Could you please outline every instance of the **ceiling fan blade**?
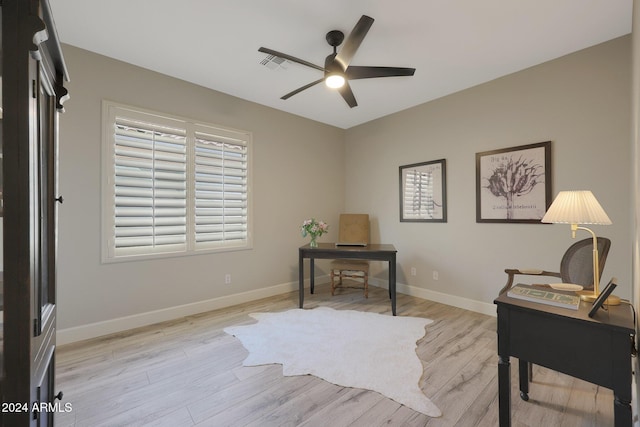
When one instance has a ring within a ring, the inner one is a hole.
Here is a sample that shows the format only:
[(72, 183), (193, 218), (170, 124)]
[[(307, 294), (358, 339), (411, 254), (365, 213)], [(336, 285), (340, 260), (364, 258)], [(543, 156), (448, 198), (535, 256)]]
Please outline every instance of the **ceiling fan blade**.
[(309, 62), (292, 56), (287, 54), (263, 47), (261, 47), (257, 50), (260, 52), (272, 55), (303, 65), (319, 70), (324, 72), (324, 68)]
[(375, 20), (369, 16), (363, 15), (354, 27), (352, 31), (346, 39), (342, 48), (335, 58), (336, 61), (341, 65), (343, 70), (346, 70), (363, 40)]
[(415, 68), (389, 67), (354, 66), (349, 66), (345, 73), (348, 79), (362, 79), (384, 77), (409, 76), (413, 76), (415, 72)]
[(324, 81), (324, 77), (322, 78), (317, 80), (299, 88), (282, 96), (281, 99), (285, 100), (296, 94), (309, 88), (319, 83)]
[(338, 90), (342, 96), (349, 106), (351, 108), (355, 107), (358, 105), (352, 90), (348, 82), (344, 82), (346, 83), (340, 88)]

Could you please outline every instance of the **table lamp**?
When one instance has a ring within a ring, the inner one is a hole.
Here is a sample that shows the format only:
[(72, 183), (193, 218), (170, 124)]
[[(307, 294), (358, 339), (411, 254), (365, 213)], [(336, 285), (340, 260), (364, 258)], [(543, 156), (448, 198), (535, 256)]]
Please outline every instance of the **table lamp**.
[[(572, 238), (575, 238), (576, 230), (583, 230), (587, 231), (592, 235), (593, 243), (593, 283), (594, 287), (593, 292), (589, 291), (579, 292), (582, 300), (592, 302), (596, 299), (599, 294), (599, 270), (597, 238), (594, 232), (590, 229), (579, 225), (582, 224), (610, 225), (612, 223), (604, 210), (593, 195), (591, 191), (560, 191), (540, 222), (547, 223), (554, 223), (571, 224)], [(607, 304), (615, 305), (620, 303), (620, 298), (613, 296), (609, 296)]]

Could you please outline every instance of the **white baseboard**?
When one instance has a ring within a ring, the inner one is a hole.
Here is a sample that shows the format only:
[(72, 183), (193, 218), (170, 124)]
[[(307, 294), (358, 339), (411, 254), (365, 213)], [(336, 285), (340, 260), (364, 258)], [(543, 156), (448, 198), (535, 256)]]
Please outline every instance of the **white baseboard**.
[[(182, 317), (219, 309), (293, 291), (298, 289), (298, 282), (296, 281), (257, 290), (245, 292), (167, 308), (118, 318), (65, 329), (58, 329), (56, 337), (57, 344), (62, 345), (97, 337), (152, 324), (175, 319)], [(308, 280), (304, 286), (308, 286)]]
[[(396, 284), (396, 291), (400, 293), (452, 306), (468, 310), (495, 317), (497, 316), (496, 307), (494, 304), (488, 303), (448, 294), (417, 287), (400, 283)], [(369, 283), (374, 286), (388, 289), (388, 280), (372, 279)]]
[[(211, 299), (207, 300), (118, 318), (65, 329), (58, 329), (56, 337), (57, 344), (62, 345), (110, 334), (191, 315), (228, 307), (297, 290), (298, 285), (297, 281), (277, 285), (266, 288)], [(489, 315), (496, 316), (495, 305), (398, 283), (397, 292)], [(388, 288), (387, 281), (372, 279), (369, 284), (377, 287)], [(316, 277), (316, 283), (325, 283), (328, 279), (328, 275)], [(308, 279), (305, 284), (306, 289), (309, 285)]]

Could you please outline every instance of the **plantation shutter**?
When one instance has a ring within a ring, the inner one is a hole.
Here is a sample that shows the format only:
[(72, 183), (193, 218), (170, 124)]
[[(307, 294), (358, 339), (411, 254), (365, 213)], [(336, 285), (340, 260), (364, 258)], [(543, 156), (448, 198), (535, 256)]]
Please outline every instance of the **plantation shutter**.
[(248, 151), (246, 135), (212, 128), (209, 130), (195, 131), (195, 248), (230, 247), (246, 245), (248, 240), (248, 187), (247, 183)]
[(114, 256), (185, 251), (187, 246), (187, 157), (186, 132), (184, 128), (166, 126), (120, 117), (115, 117), (114, 150), (114, 194), (113, 246)]
[(250, 132), (231, 129), (149, 111), (144, 111), (103, 100), (102, 236), (102, 262), (126, 261), (133, 258), (140, 259), (188, 255), (197, 253), (252, 249), (251, 222), (250, 177), (252, 136)]
[(434, 209), (433, 186), (433, 175), (432, 171), (422, 172), (416, 170), (406, 171), (404, 187), (405, 189), (404, 196), (404, 209), (403, 216), (408, 219), (419, 218), (428, 218), (433, 216)]

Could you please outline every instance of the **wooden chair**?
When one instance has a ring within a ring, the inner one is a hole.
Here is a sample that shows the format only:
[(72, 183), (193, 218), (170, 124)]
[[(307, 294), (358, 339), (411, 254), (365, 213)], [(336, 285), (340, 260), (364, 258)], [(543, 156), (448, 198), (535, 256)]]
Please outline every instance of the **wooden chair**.
[[(331, 282), (331, 294), (334, 295), (337, 287), (348, 287), (343, 285), (343, 278), (357, 279), (357, 281), (362, 280), (365, 298), (368, 298), (368, 285), (369, 261), (365, 260), (351, 259), (336, 259), (331, 262), (330, 270)], [(338, 243), (345, 244), (369, 244), (369, 218), (368, 214), (341, 214), (339, 221), (339, 230)]]
[[(551, 272), (543, 270), (523, 269), (504, 269), (508, 276), (507, 284), (501, 289), (500, 294), (504, 293), (512, 287), (515, 275), (544, 276), (561, 278), (563, 283), (570, 283), (582, 285), (586, 290), (593, 289), (593, 242), (592, 238), (587, 238), (579, 241), (570, 246), (564, 254), (560, 264), (560, 272)], [(610, 239), (602, 237), (597, 237), (599, 261), (599, 279), (602, 274), (611, 244)]]

